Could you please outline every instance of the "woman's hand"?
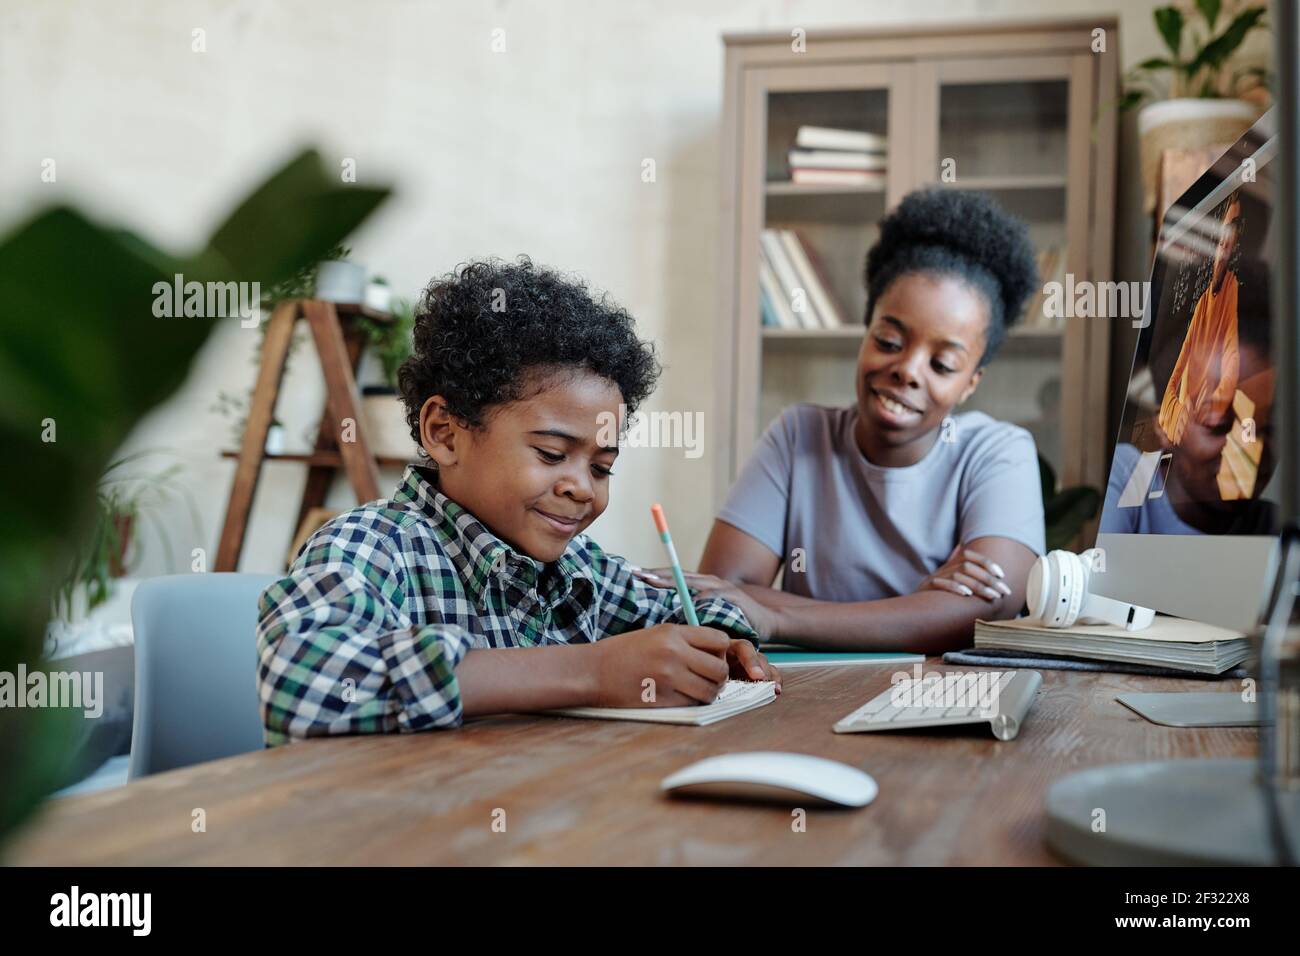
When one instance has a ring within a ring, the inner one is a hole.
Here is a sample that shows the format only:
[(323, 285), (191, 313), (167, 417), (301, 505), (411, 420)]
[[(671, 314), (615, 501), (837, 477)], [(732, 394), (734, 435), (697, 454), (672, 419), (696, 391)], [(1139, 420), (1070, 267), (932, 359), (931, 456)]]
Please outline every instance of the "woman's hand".
[(945, 563), (924, 579), (917, 588), (918, 592), (928, 589), (943, 590), (965, 596), (978, 596), (990, 602), (999, 600), (1013, 592), (1004, 580), (1005, 575), (1001, 567), (986, 556), (959, 543)]
[[(771, 639), (775, 629), (775, 613), (743, 590), (740, 585), (715, 576), (688, 572), (683, 572), (688, 588), (694, 597), (706, 599), (720, 597), (740, 607), (762, 642)], [(675, 585), (671, 568), (644, 569), (632, 566), (632, 574), (655, 587), (673, 589)]]

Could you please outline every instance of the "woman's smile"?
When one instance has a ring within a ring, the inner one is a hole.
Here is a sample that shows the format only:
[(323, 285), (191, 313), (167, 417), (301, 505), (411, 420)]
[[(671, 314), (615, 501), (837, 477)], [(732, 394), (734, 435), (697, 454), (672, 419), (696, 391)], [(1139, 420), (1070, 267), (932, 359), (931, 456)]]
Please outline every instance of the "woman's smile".
[(921, 419), (923, 412), (911, 404), (904, 401), (894, 393), (870, 386), (867, 387), (873, 398), (872, 406), (882, 424), (903, 427), (914, 424)]

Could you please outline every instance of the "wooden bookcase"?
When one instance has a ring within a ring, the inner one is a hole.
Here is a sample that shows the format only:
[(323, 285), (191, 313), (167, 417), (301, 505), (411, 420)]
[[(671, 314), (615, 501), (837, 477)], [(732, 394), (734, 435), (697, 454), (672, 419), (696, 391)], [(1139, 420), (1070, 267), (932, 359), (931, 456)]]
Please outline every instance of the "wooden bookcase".
[[(808, 31), (801, 52), (790, 32), (724, 36), (725, 52), (719, 361), (715, 400), (715, 507), (746, 461), (762, 431), (784, 406), (803, 400), (842, 406), (854, 402), (854, 372), (865, 312), (864, 263), (880, 219), (910, 191), (927, 186), (985, 190), (1029, 223), (1032, 240), (1060, 279), (1106, 281), (1112, 273), (1119, 37), (1114, 16), (1081, 19), (880, 30)], [(964, 410), (978, 409), (1029, 428), (1064, 486), (1085, 483), (1105, 489), (1109, 441), (1107, 413), (1110, 319), (1072, 318), (1049, 323), (1040, 309), (1011, 333)], [(761, 325), (759, 285), (760, 233), (765, 228), (793, 228), (810, 248), (848, 324), (838, 329), (793, 329)], [(864, 131), (886, 136), (885, 175), (879, 185), (811, 186), (790, 182), (785, 156), (801, 124)], [(1104, 31), (1104, 51), (1096, 51), (1099, 30)]]

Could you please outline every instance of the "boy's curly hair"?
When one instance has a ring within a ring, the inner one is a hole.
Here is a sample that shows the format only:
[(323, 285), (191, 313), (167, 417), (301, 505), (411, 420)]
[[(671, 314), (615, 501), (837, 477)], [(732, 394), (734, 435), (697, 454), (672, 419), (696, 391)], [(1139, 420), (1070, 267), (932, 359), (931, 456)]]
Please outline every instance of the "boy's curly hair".
[(415, 316), (412, 355), (399, 367), (398, 382), (410, 432), (420, 445), (419, 411), (430, 396), (440, 394), (446, 397), (449, 413), (474, 427), (482, 427), (487, 409), (523, 398), (529, 370), (585, 369), (605, 378), (619, 388), (629, 416), (652, 391), (661, 369), (652, 345), (636, 338), (633, 316), (604, 295), (594, 298), (582, 281), (533, 264), (527, 256), (513, 262), (491, 259), (461, 264), (454, 272), (433, 279), (424, 291)]
[(1028, 297), (1041, 280), (1025, 222), (1003, 210), (987, 193), (933, 189), (912, 192), (881, 222), (879, 239), (867, 254), (865, 276), (868, 296), (865, 321), (869, 325), (875, 303), (892, 282), (904, 275), (920, 272), (950, 275), (963, 280), (982, 293), (990, 307), (986, 346), (979, 367), (988, 364), (1002, 343), (1007, 329), (1020, 319)]

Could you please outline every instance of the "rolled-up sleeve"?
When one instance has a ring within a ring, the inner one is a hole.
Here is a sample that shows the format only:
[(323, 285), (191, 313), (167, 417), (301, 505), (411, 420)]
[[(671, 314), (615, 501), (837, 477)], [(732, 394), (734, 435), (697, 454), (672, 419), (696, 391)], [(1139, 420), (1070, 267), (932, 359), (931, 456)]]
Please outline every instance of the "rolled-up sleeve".
[(413, 628), (402, 610), (403, 592), (401, 559), (379, 536), (363, 528), (335, 528), (308, 544), (287, 576), (272, 584), (260, 597), (257, 634), (259, 695), (267, 745), (275, 745), (299, 738), (340, 734), (422, 730), (460, 726), (462, 713), (455, 669), (471, 646), (471, 635), (460, 626), (437, 623)]

